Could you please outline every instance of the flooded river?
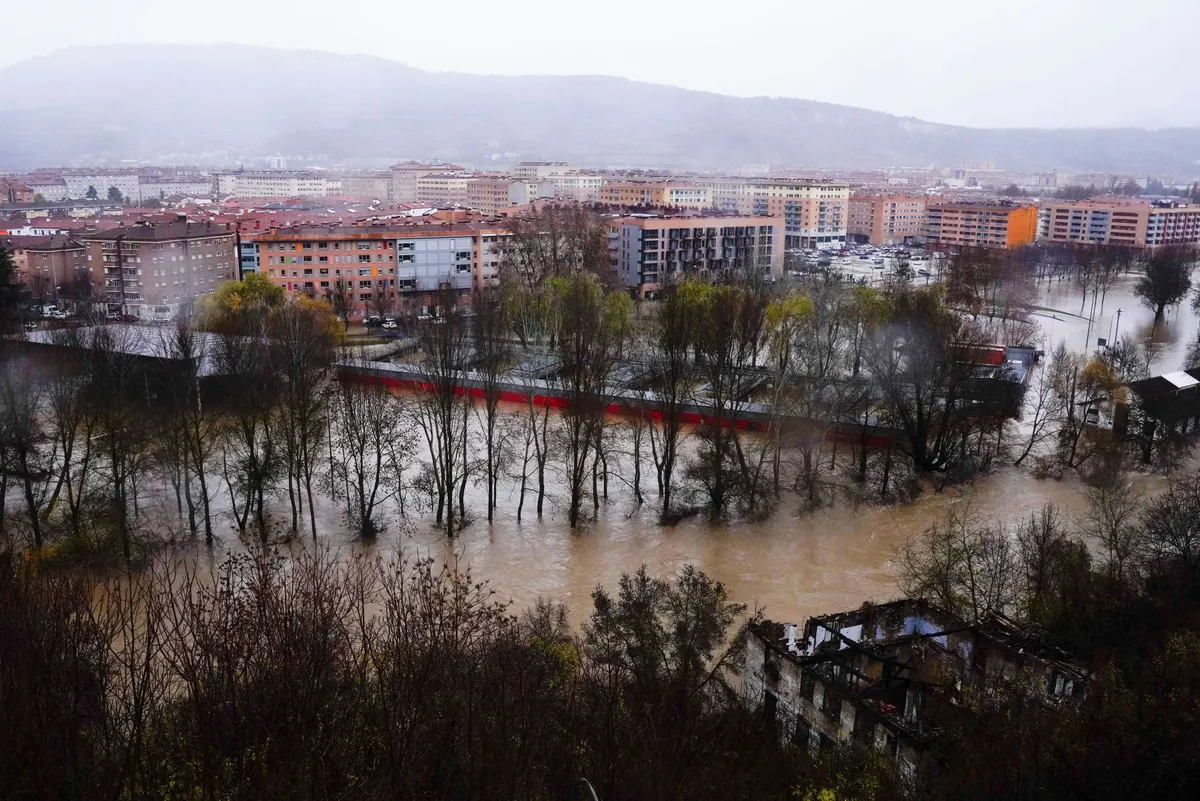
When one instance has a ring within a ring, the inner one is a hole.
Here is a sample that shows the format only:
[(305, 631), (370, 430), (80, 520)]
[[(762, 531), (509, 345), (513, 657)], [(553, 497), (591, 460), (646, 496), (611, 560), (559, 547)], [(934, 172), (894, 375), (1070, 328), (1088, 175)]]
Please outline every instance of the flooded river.
[[(629, 492), (614, 478), (611, 501), (601, 506), (597, 520), (581, 531), (570, 531), (564, 510), (548, 502), (546, 520), (535, 521), (528, 501), (524, 523), (515, 520), (516, 498), (512, 482), (503, 482), (496, 522), (487, 524), (482, 487), (468, 490), (468, 504), (477, 520), (452, 541), (423, 518), (401, 526), (393, 517), (386, 532), (372, 545), (359, 544), (347, 531), (340, 510), (325, 500), (318, 507), (322, 542), (346, 553), (361, 548), (385, 557), (398, 552), (457, 562), (520, 610), (542, 596), (567, 602), (577, 623), (590, 613), (590, 594), (597, 585), (615, 587), (620, 575), (646, 564), (652, 574), (667, 577), (690, 562), (725, 583), (731, 598), (753, 607), (761, 604), (774, 619), (798, 621), (810, 615), (858, 607), (864, 601), (882, 601), (896, 596), (896, 549), (909, 537), (943, 517), (951, 504), (969, 502), (979, 516), (1012, 523), (1053, 502), (1071, 517), (1085, 510), (1077, 480), (1037, 480), (1027, 471), (1004, 466), (965, 490), (929, 491), (913, 504), (892, 507), (835, 505), (811, 514), (797, 514), (798, 503), (785, 499), (778, 513), (764, 522), (711, 526), (698, 517), (666, 528), (657, 523), (652, 505), (635, 514)], [(1155, 345), (1153, 373), (1179, 368), (1199, 325), (1189, 303), (1169, 312), (1164, 326), (1153, 327), (1153, 314), (1134, 300), (1131, 276), (1110, 291), (1088, 334), (1088, 320), (1077, 315), (1081, 299), (1077, 289), (1066, 283), (1041, 284), (1038, 305), (1054, 310), (1039, 313), (1047, 352), (1061, 338), (1078, 351), (1116, 325), (1115, 311), (1122, 310), (1120, 329)], [(215, 549), (188, 548), (202, 562), (209, 562), (241, 547), (231, 528), (224, 523)], [(1137, 476), (1138, 486), (1152, 494), (1165, 484), (1161, 476)], [(653, 473), (645, 471), (648, 501), (654, 505)], [(286, 518), (285, 502), (275, 503), (277, 520)], [(289, 547), (311, 547), (304, 540)]]

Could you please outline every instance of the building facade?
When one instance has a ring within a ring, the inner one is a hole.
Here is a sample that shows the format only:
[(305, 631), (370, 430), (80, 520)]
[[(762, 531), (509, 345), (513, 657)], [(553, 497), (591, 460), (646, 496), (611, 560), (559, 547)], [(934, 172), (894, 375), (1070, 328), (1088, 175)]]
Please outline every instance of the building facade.
[(141, 179), (139, 186), (142, 201), (165, 198), (175, 196), (200, 197), (210, 197), (214, 192), (213, 181), (206, 179), (180, 179)]
[(341, 195), (354, 198), (388, 199), (391, 193), (391, 173), (387, 171), (354, 171), (340, 174), (336, 176), (340, 182)]
[(584, 203), (591, 203), (598, 202), (605, 178), (601, 175), (591, 175), (579, 173), (568, 173), (568, 174), (552, 176), (547, 179), (553, 185), (555, 198)]
[(471, 179), (467, 184), (466, 205), (487, 215), (495, 215), (502, 209), (512, 205), (509, 201), (509, 188), (512, 181), (506, 178), (490, 177)]
[(929, 204), (926, 211), (925, 240), (928, 247), (938, 249), (969, 247), (1010, 248), (1032, 243), (1036, 235), (1038, 223), (1038, 207), (1007, 204), (962, 203)]
[(773, 276), (781, 276), (783, 264), (783, 222), (775, 218), (730, 216), (680, 217), (629, 215), (610, 220), (610, 253), (613, 267), (621, 281), (640, 296), (652, 295), (667, 284), (690, 275), (707, 275), (760, 270)]
[(239, 197), (267, 198), (272, 197), (286, 198), (293, 197), (323, 197), (341, 194), (342, 190), (340, 179), (313, 172), (262, 171), (253, 172), (238, 171), (216, 174), (216, 186), (218, 194)]
[(354, 317), (428, 303), (432, 294), (447, 285), (462, 295), (496, 284), (499, 267), (498, 239), (505, 234), (501, 229), (477, 223), (415, 221), (410, 224), (348, 226), (303, 225), (272, 229), (248, 236), (257, 247), (260, 273), (290, 294), (323, 297), (342, 290), (351, 295)]
[(0, 246), (10, 251), (16, 270), (17, 279), (37, 302), (57, 301), (62, 296), (75, 297), (82, 294), (80, 284), (87, 281), (89, 276), (85, 248), (79, 241), (65, 234), (44, 235), (16, 235), (0, 238)]
[(923, 241), (925, 224), (926, 198), (920, 195), (857, 193), (850, 196), (848, 207), (847, 236), (851, 241), (881, 246), (911, 245)]
[(687, 183), (676, 182), (628, 181), (606, 181), (599, 189), (599, 202), (610, 205), (624, 207), (706, 209), (713, 207), (711, 192), (708, 188)]
[(468, 206), (468, 186), (476, 177), (468, 173), (456, 173), (438, 172), (421, 176), (416, 179), (416, 202), (430, 207), (461, 206)]
[(513, 168), (512, 174), (515, 179), (536, 183), (540, 183), (545, 180), (553, 177), (567, 175), (575, 170), (567, 162), (545, 162), (527, 161), (520, 163)]
[(401, 162), (390, 167), (391, 183), (391, 193), (387, 199), (402, 203), (413, 203), (418, 202), (418, 191), (417, 180), (425, 176), (440, 173), (463, 173), (463, 168), (454, 165), (444, 164), (438, 165), (413, 162)]
[(897, 764), (902, 775), (911, 775), (939, 728), (942, 713), (971, 691), (985, 696), (997, 690), (1016, 691), (1031, 702), (1050, 706), (1077, 702), (1084, 694), (1089, 675), (1063, 652), (1046, 642), (1036, 629), (1027, 629), (998, 613), (987, 613), (977, 621), (965, 621), (920, 599), (879, 605), (867, 604), (857, 611), (811, 618), (801, 632), (795, 625), (766, 622), (751, 627), (747, 633), (743, 677), (747, 703), (762, 712), (782, 739), (814, 752), (839, 745), (872, 749)]
[(86, 250), (86, 259), (91, 275), (94, 302), (105, 305), (108, 311), (137, 317), (144, 320), (168, 320), (181, 313), (189, 314), (198, 298), (214, 293), (221, 284), (239, 277), (239, 262), (234, 232), (224, 224), (179, 222), (157, 224), (145, 223), (78, 235)]
[[(65, 184), (66, 199), (85, 199), (90, 189), (94, 189), (98, 199), (107, 199), (109, 190), (114, 187), (126, 198), (136, 203), (142, 201), (141, 182), (140, 175), (135, 171), (113, 171), (107, 172), (64, 173), (62, 177)], [(49, 196), (42, 193), (49, 201)]]
[(850, 187), (846, 182), (812, 179), (755, 179), (716, 177), (696, 179), (696, 183), (711, 190), (713, 203), (719, 210), (747, 215), (776, 216), (785, 220), (785, 248), (812, 248), (846, 242), (849, 214)]
[(1114, 199), (1073, 202), (1050, 202), (1039, 205), (1037, 241), (1059, 243), (1082, 243), (1098, 245), (1116, 245), (1134, 248), (1151, 248), (1163, 245), (1200, 245), (1200, 206), (1174, 201), (1155, 203), (1143, 201)]

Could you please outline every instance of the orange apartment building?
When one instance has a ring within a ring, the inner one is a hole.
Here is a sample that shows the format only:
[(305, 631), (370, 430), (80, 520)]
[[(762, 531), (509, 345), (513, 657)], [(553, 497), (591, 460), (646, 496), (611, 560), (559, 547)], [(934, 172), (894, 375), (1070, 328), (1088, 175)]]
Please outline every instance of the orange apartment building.
[(1011, 248), (1034, 242), (1037, 233), (1038, 221), (1038, 207), (1007, 204), (960, 203), (929, 204), (926, 211), (925, 230), (926, 245), (933, 249), (946, 249), (964, 247)]
[(499, 267), (498, 238), (505, 234), (500, 227), (478, 222), (417, 221), (402, 224), (349, 226), (300, 225), (268, 230), (249, 237), (258, 247), (260, 274), (292, 295), (303, 294), (320, 297), (344, 287), (349, 289), (358, 307), (354, 316), (366, 316), (374, 306), (423, 301), (442, 286), (451, 285), (462, 296), (497, 283)]
[(606, 181), (600, 188), (598, 194), (598, 202), (609, 205), (625, 207), (706, 209), (713, 207), (712, 194), (708, 188), (690, 183), (643, 181)]
[(1136, 248), (1151, 248), (1163, 245), (1200, 245), (1200, 207), (1183, 202), (1168, 202), (1156, 203), (1118, 198), (1106, 198), (1075, 202), (1051, 202), (1040, 205), (1038, 221), (1038, 240), (1043, 242), (1115, 245)]
[(925, 228), (926, 199), (923, 195), (864, 193), (856, 193), (849, 197), (847, 235), (854, 242), (888, 246), (915, 244), (924, 238)]
[(105, 230), (78, 234), (77, 239), (85, 246), (95, 300), (106, 305), (108, 311), (137, 316), (145, 320), (168, 320), (181, 312), (187, 312), (200, 296), (211, 294), (223, 283), (239, 277), (239, 262), (232, 225), (178, 221), (166, 223), (142, 223)]

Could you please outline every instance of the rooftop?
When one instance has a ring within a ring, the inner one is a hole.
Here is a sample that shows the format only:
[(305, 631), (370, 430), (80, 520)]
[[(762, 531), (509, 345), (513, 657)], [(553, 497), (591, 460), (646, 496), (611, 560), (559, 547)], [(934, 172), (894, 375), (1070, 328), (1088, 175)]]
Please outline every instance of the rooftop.
[(86, 240), (114, 240), (120, 237), (127, 240), (153, 242), (227, 235), (233, 232), (229, 226), (222, 224), (214, 224), (210, 222), (200, 223), (178, 221), (158, 224), (141, 223), (94, 232), (80, 233), (78, 238)]

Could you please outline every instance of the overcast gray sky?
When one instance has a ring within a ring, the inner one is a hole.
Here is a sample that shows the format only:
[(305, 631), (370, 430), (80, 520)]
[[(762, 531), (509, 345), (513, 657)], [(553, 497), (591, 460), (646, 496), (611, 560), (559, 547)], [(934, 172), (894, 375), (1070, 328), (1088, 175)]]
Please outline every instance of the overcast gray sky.
[(377, 55), (429, 70), (513, 74), (605, 74), (729, 94), (789, 96), (854, 105), (941, 122), (981, 126), (1200, 125), (1200, 73), (1195, 52), (1200, 43), (1200, 0), (672, 0), (604, 0), (595, 3), (566, 0), (272, 0), (208, 0), (199, 4), (143, 0), (59, 0), (54, 4), (8, 3), (0, 33), (0, 66), (71, 45), (131, 42), (256, 44)]

